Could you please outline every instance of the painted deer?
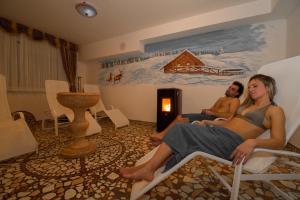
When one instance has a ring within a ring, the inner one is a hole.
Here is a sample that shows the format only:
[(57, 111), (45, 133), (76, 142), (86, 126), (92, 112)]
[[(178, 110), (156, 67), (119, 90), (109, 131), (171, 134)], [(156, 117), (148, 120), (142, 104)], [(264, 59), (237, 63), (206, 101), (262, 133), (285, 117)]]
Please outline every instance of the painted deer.
[(109, 82), (113, 81), (113, 75), (110, 71), (108, 78), (107, 77), (106, 81)]
[(114, 76), (114, 82), (115, 84), (118, 80), (119, 83), (122, 77), (122, 72), (120, 69), (118, 74)]

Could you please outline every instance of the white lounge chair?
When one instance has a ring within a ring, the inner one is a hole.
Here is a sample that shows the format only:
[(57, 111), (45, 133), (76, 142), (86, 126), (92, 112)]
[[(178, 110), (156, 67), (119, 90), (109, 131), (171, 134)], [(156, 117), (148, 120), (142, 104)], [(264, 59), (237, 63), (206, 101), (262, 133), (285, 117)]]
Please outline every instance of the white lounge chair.
[(110, 119), (114, 124), (116, 129), (120, 127), (127, 126), (129, 126), (129, 121), (127, 117), (118, 109), (113, 107), (114, 106), (110, 106), (110, 109), (106, 109), (105, 105), (104, 105), (102, 100), (100, 91), (98, 86), (97, 85), (87, 84), (84, 87), (85, 92), (91, 92), (98, 93), (100, 96), (98, 103), (94, 106), (90, 108), (91, 113), (94, 115), (95, 119), (101, 118), (106, 116), (110, 118)]
[[(284, 109), (286, 117), (286, 142), (288, 141), (299, 126), (300, 122), (300, 94), (298, 88), (300, 84), (300, 56), (295, 57), (283, 60), (263, 66), (258, 72), (259, 73), (269, 75), (275, 78), (278, 89), (278, 93), (275, 98), (275, 102)], [(255, 150), (252, 156), (245, 164), (241, 164), (235, 167), (232, 184), (228, 183), (212, 166), (209, 166), (213, 173), (230, 192), (230, 199), (234, 200), (238, 199), (240, 181), (260, 180), (270, 185), (278, 195), (282, 195), (284, 199), (294, 199), (274, 185), (271, 181), (274, 180), (300, 180), (300, 174), (264, 174), (276, 159), (276, 156), (291, 156), (300, 158), (300, 154), (288, 151), (261, 149), (255, 149)], [(151, 182), (143, 181), (135, 182), (132, 188), (131, 196), (131, 200), (137, 199), (152, 188), (165, 179), (171, 174), (196, 156), (200, 156), (215, 160), (215, 161), (220, 162), (226, 165), (232, 165), (232, 162), (220, 158), (203, 152), (194, 152), (188, 156), (172, 168), (166, 172), (162, 173), (164, 168), (163, 166), (155, 172), (155, 177)], [(154, 148), (151, 152), (147, 154), (135, 164), (139, 165), (150, 159), (158, 148)], [(285, 162), (286, 166), (289, 167), (289, 165), (300, 168), (300, 164), (293, 162)], [(269, 132), (267, 131), (260, 137), (269, 137)], [(243, 175), (243, 171), (248, 173)]]
[[(57, 136), (58, 134), (58, 126), (61, 125), (66, 125), (65, 121), (61, 122), (60, 123), (59, 118), (63, 117), (67, 117), (69, 122), (66, 122), (68, 123), (72, 122), (74, 118), (74, 114), (72, 110), (68, 108), (61, 105), (57, 100), (57, 93), (62, 92), (69, 92), (69, 87), (67, 82), (65, 81), (51, 80), (46, 80), (45, 83), (45, 87), (46, 95), (51, 114), (54, 119), (55, 133)], [(86, 135), (90, 135), (95, 134), (101, 132), (101, 127), (98, 123), (92, 116), (89, 112), (86, 112), (85, 115), (86, 120), (89, 122), (89, 126), (86, 132)]]
[(6, 81), (5, 77), (0, 74), (0, 111), (1, 109), (0, 116), (0, 161), (8, 159), (17, 156), (38, 150), (38, 144), (31, 131), (25, 122), (24, 115), (20, 112), (21, 119), (13, 120), (10, 110), (7, 98)]

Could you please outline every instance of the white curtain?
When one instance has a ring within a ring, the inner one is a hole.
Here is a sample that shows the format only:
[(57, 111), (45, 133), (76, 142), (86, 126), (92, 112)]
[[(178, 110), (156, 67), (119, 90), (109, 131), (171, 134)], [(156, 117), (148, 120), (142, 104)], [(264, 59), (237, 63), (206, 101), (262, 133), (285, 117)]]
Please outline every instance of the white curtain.
[(7, 87), (9, 91), (44, 91), (44, 83), (46, 79), (62, 80), (66, 80), (66, 78), (62, 63), (60, 52), (59, 48), (54, 47), (46, 41), (35, 41), (29, 38), (23, 34), (18, 34), (16, 35), (7, 33), (0, 29), (0, 73), (6, 77), (7, 81)]

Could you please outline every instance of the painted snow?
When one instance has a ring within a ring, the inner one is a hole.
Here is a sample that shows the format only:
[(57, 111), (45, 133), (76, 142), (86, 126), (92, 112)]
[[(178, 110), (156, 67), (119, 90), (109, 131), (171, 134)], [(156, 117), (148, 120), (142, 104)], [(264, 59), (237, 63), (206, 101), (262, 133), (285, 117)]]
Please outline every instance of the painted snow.
[[(112, 85), (116, 84), (120, 85), (133, 84), (176, 84), (188, 85), (207, 84), (213, 85), (228, 84), (234, 80), (241, 80), (256, 73), (260, 66), (276, 59), (272, 57), (272, 53), (277, 50), (272, 43), (278, 41), (278, 31), (282, 30), (281, 23), (275, 22), (260, 24), (245, 25), (233, 28), (200, 34), (184, 38), (145, 45), (145, 53), (135, 57), (123, 57), (102, 61), (102, 69), (100, 70), (99, 81), (99, 85)], [(212, 66), (223, 69), (242, 69), (244, 73), (239, 75), (227, 76), (222, 76), (202, 74), (192, 74), (164, 73), (162, 67), (179, 55), (184, 49), (187, 49), (195, 54), (206, 66)], [(108, 77), (120, 76), (121, 73), (121, 77), (118, 81), (114, 81)]]

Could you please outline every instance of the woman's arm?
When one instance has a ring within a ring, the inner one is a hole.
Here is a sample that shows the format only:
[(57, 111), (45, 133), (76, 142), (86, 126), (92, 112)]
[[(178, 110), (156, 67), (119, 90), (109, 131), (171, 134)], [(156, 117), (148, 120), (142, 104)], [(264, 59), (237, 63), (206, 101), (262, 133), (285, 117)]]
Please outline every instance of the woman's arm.
[(282, 108), (278, 107), (279, 106), (275, 106), (268, 110), (269, 111), (267, 115), (269, 123), (267, 123), (270, 129), (270, 138), (268, 139), (255, 139), (255, 147), (265, 148), (274, 149), (281, 149), (284, 147), (285, 143), (285, 116), (283, 111)]
[(227, 121), (231, 119), (232, 118), (228, 119), (222, 118), (218, 118), (214, 120), (210, 120), (194, 121), (193, 124), (201, 125), (199, 126), (206, 125), (214, 125), (223, 126)]
[(253, 152), (254, 148), (260, 148), (279, 149), (283, 148), (283, 147), (285, 143), (285, 116), (283, 111), (281, 107), (274, 106), (269, 109), (266, 114), (266, 119), (267, 117), (266, 124), (269, 128), (270, 126), (270, 131), (271, 135), (269, 139), (258, 139), (256, 138), (252, 139), (248, 139), (240, 145), (235, 149), (231, 156), (233, 158), (233, 162), (237, 164), (239, 164), (239, 163), (244, 156), (245, 158), (244, 162), (245, 161), (249, 158), (250, 154)]

